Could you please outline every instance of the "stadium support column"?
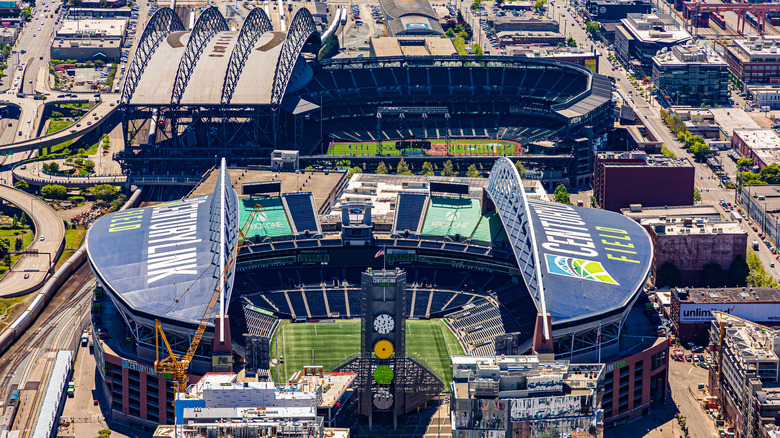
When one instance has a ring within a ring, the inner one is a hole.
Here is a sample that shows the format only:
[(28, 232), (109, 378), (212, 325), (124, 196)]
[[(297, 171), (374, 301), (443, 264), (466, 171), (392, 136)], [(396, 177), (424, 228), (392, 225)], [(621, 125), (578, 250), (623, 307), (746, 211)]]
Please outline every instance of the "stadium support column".
[(232, 345), (229, 318), (227, 314), (223, 315), (215, 315), (214, 322), (215, 329), (212, 350), (212, 372), (233, 372), (233, 366)]
[(540, 360), (554, 360), (555, 356), (554, 348), (554, 344), (551, 336), (546, 339), (545, 340), (544, 331), (545, 320), (547, 325), (548, 333), (552, 334), (552, 326), (551, 317), (549, 313), (545, 319), (542, 314), (537, 313), (534, 331), (532, 348), (534, 353), (538, 356)]

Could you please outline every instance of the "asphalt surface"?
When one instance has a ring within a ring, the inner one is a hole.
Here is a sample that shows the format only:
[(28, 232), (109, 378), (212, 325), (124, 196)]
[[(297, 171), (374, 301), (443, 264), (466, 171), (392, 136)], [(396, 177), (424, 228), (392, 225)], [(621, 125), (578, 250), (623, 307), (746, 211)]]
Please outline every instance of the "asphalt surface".
[(38, 254), (26, 254), (21, 256), (11, 269), (0, 281), (0, 297), (11, 297), (24, 294), (41, 286), (55, 263), (64, 245), (65, 229), (61, 218), (50, 206), (43, 201), (22, 191), (0, 185), (0, 198), (16, 205), (32, 218), (35, 225), (35, 239), (28, 249), (37, 250)]

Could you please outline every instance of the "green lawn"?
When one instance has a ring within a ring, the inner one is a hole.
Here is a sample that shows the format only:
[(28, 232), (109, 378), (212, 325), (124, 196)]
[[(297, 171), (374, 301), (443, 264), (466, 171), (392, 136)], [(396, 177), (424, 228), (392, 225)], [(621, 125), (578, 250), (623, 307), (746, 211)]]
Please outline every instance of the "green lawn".
[[(22, 249), (26, 249), (31, 243), (34, 238), (34, 234), (29, 228), (24, 230), (10, 230), (0, 229), (0, 238), (9, 240), (11, 251), (14, 251), (15, 240), (20, 237), (22, 238)], [(8, 265), (4, 264), (0, 264), (0, 278), (2, 278), (8, 270)], [(16, 254), (11, 254), (11, 267), (17, 261), (20, 255)]]
[[(283, 382), (295, 371), (301, 371), (305, 365), (320, 365), (329, 370), (338, 365), (347, 357), (360, 351), (360, 319), (338, 319), (333, 323), (304, 323), (292, 324), (286, 320), (280, 322), (270, 346), (271, 358), (277, 358), (276, 342), (279, 342), (279, 356), (284, 356), (286, 362), (280, 365), (280, 377)], [(440, 373), (444, 378), (447, 390), (452, 377), (450, 354), (465, 354), (455, 337), (441, 320), (434, 320), (407, 320), (407, 351), (409, 356), (422, 359), (432, 368)], [(271, 375), (276, 381), (277, 373), (276, 367), (271, 367)]]
[[(515, 144), (509, 141), (497, 140), (452, 140), (447, 152), (454, 155), (512, 155), (515, 151)], [(376, 155), (378, 150), (376, 142), (366, 142), (364, 143), (333, 143), (328, 153), (334, 155)], [(387, 141), (382, 143), (382, 155), (399, 155), (403, 152), (396, 147), (396, 141)], [(430, 140), (433, 146), (443, 146), (446, 142), (443, 140)], [(416, 149), (407, 149), (407, 151), (418, 152), (422, 150), (418, 148)]]
[(75, 121), (64, 120), (60, 119), (52, 119), (50, 123), (46, 134), (51, 134), (62, 130), (67, 128), (75, 123)]
[(0, 299), (0, 330), (4, 329), (13, 319), (9, 317), (13, 314), (16, 307), (22, 304), (27, 297), (28, 296), (21, 296), (13, 298), (5, 299)]
[(65, 232), (65, 246), (61, 255), (56, 264), (55, 270), (57, 269), (75, 253), (78, 249), (83, 238), (86, 233), (86, 229), (80, 228), (78, 229), (67, 229)]

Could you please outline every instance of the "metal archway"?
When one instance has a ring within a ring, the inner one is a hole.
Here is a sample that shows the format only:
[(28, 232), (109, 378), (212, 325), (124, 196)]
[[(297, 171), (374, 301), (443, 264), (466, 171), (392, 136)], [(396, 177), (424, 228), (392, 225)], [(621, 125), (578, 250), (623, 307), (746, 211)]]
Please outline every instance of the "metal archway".
[(271, 95), (271, 104), (273, 112), (273, 120), (274, 146), (277, 142), (279, 124), (279, 107), (286, 91), (292, 73), (298, 58), (302, 52), (304, 45), (312, 38), (316, 38), (319, 47), (321, 41), (317, 29), (310, 12), (306, 9), (302, 8), (297, 11), (292, 20), (289, 27), (286, 39), (283, 44), (275, 72), (274, 77)]
[(268, 17), (262, 8), (255, 8), (250, 12), (240, 30), (237, 42), (231, 54), (228, 67), (224, 78), (221, 102), (224, 106), (230, 104), (242, 70), (252, 48), (259, 38), (265, 33), (273, 30), (272, 26)]
[(219, 11), (216, 8), (210, 7), (202, 12), (195, 24), (191, 33), (184, 53), (179, 64), (171, 96), (171, 105), (177, 105), (180, 103), (185, 90), (192, 73), (205, 47), (216, 33), (229, 30), (226, 21)]
[(519, 172), (510, 159), (504, 157), (497, 159), (490, 172), (487, 191), (495, 206), (510, 242), (515, 257), (528, 290), (544, 319), (544, 339), (551, 339), (547, 323), (547, 314), (540, 260), (536, 240), (535, 232), (531, 218), (528, 202)]
[(125, 104), (129, 103), (146, 66), (162, 40), (171, 33), (177, 31), (183, 31), (184, 27), (180, 19), (171, 8), (164, 7), (157, 10), (152, 16), (147, 24), (141, 37), (134, 57), (127, 74), (123, 88), (121, 98), (121, 103)]

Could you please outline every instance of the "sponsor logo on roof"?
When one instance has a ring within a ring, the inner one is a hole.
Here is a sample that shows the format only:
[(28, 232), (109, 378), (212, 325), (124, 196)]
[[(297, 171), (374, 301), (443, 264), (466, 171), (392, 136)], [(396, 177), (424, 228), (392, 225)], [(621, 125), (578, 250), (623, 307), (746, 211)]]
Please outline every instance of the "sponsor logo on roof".
[(548, 273), (592, 281), (616, 285), (620, 285), (604, 268), (600, 262), (570, 257), (545, 254)]

